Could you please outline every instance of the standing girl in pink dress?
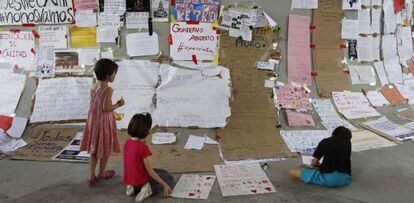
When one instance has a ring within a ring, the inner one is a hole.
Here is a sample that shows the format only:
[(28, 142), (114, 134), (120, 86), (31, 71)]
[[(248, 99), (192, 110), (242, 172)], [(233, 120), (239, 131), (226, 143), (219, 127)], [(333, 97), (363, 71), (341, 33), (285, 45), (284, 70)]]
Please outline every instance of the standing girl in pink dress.
[[(84, 129), (83, 136), (80, 147), (80, 151), (87, 151), (91, 156), (89, 160), (89, 165), (88, 184), (90, 187), (96, 184), (99, 179), (111, 179), (115, 174), (115, 170), (105, 170), (108, 159), (112, 152), (119, 153), (120, 151), (115, 117), (114, 114), (114, 110), (124, 105), (124, 101), (122, 98), (113, 105), (112, 100), (113, 89), (107, 84), (114, 81), (117, 72), (118, 66), (115, 62), (109, 59), (101, 59), (96, 64), (94, 70), (98, 82), (92, 87), (91, 92), (90, 108), (87, 121)], [(98, 159), (100, 164), (98, 177), (95, 176), (95, 170)]]

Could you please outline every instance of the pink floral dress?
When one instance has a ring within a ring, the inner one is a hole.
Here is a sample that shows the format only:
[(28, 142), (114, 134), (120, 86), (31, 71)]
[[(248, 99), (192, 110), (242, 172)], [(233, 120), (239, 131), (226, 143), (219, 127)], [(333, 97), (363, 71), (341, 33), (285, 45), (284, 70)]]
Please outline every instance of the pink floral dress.
[(120, 152), (119, 142), (117, 132), (116, 122), (115, 117), (113, 111), (107, 112), (103, 112), (104, 92), (107, 88), (109, 88), (108, 91), (114, 91), (109, 87), (103, 88), (99, 87), (95, 90), (91, 89), (91, 96), (90, 107), (87, 121), (84, 129), (83, 136), (81, 141), (80, 148), (82, 151), (86, 151), (92, 155), (94, 155), (98, 158), (106, 157), (112, 154), (113, 152), (118, 153)]

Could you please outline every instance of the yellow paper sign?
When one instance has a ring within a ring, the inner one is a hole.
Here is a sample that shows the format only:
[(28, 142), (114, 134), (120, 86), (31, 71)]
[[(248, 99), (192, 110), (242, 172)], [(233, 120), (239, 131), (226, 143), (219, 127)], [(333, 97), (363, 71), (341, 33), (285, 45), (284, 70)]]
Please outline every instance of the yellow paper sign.
[(96, 37), (96, 27), (92, 27), (80, 28), (75, 27), (71, 29), (71, 46), (74, 47), (90, 47), (97, 46)]

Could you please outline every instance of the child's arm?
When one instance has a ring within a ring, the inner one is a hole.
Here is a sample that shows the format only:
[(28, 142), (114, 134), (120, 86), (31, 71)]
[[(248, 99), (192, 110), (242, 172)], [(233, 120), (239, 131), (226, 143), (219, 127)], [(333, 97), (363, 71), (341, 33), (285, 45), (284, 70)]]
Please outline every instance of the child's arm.
[(108, 87), (104, 92), (104, 98), (103, 107), (103, 111), (106, 112), (112, 111), (124, 105), (124, 100), (121, 98), (114, 106), (112, 103), (112, 95), (113, 91), (112, 88)]
[(164, 193), (163, 192), (164, 197), (166, 197), (170, 196), (171, 192), (171, 188), (163, 181), (153, 169), (150, 161), (148, 157), (143, 160), (143, 161), (147, 171), (151, 178), (152, 178), (157, 182), (163, 187)]

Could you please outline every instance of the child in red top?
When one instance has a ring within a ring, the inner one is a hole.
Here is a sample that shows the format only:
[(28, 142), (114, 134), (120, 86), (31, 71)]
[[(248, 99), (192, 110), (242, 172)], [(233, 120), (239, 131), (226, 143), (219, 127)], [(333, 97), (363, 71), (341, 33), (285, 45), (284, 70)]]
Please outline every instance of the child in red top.
[(145, 140), (151, 128), (152, 120), (150, 113), (135, 114), (129, 123), (127, 131), (131, 138), (125, 142), (124, 151), (124, 182), (127, 186), (126, 195), (132, 195), (138, 193), (135, 199), (136, 202), (141, 202), (146, 198), (157, 192), (157, 188), (162, 187), (164, 197), (168, 197), (171, 193), (171, 188), (160, 176), (167, 177), (163, 179), (167, 179), (172, 180), (172, 178), (165, 170), (153, 169), (149, 158), (152, 154), (145, 142)]

